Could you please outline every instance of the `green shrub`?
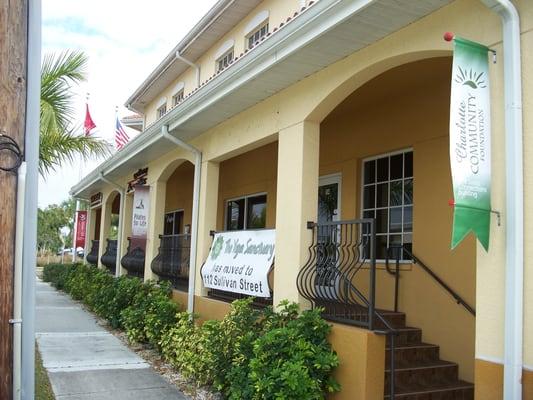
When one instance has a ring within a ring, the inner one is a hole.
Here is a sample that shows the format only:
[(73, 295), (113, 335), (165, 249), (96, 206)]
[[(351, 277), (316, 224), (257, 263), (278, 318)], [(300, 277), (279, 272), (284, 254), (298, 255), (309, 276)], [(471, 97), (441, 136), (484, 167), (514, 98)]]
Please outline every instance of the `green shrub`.
[(194, 320), (187, 312), (177, 313), (175, 324), (166, 331), (161, 338), (159, 344), (164, 358), (169, 362), (187, 378), (192, 378), (195, 372), (193, 369), (195, 364), (190, 361), (198, 355), (199, 329), (194, 322)]
[(170, 297), (171, 293), (171, 285), (167, 282), (162, 282), (158, 285), (153, 282), (145, 282), (135, 294), (130, 305), (121, 312), (121, 322), (126, 331), (128, 338), (131, 342), (149, 342), (157, 347), (162, 333), (167, 327), (175, 322), (175, 317), (178, 307)]
[(55, 287), (60, 290), (64, 290), (65, 283), (68, 278), (71, 271), (75, 266), (67, 264), (49, 264), (43, 267), (43, 279), (45, 282), (49, 282)]
[(265, 332), (254, 344), (253, 357), (250, 361), (250, 370), (249, 377), (254, 390), (252, 399), (323, 399), (326, 394), (339, 390), (339, 385), (331, 376), (333, 370), (338, 364), (338, 357), (331, 349), (330, 345), (327, 341), (327, 336), (330, 331), (330, 326), (320, 317), (320, 310), (305, 311), (299, 316), (286, 322), (285, 326), (272, 329)]
[(231, 400), (310, 399), (324, 399), (327, 394), (339, 390), (339, 385), (331, 375), (338, 362), (338, 358), (327, 340), (331, 327), (320, 317), (320, 310), (299, 312), (298, 304), (283, 301), (275, 313), (271, 307), (258, 311), (253, 308), (251, 298), (233, 302), (229, 313), (220, 321), (208, 321), (198, 327), (189, 313), (178, 313), (178, 306), (171, 298), (171, 286), (167, 283), (143, 282), (139, 279), (126, 277), (114, 278), (103, 270), (79, 264), (73, 265), (52, 264), (44, 268), (43, 279), (58, 288), (70, 293), (73, 298), (83, 301), (93, 311), (110, 322), (111, 326), (125, 329), (128, 339), (133, 342), (148, 342), (158, 349), (166, 359), (186, 377), (201, 385), (211, 385)]

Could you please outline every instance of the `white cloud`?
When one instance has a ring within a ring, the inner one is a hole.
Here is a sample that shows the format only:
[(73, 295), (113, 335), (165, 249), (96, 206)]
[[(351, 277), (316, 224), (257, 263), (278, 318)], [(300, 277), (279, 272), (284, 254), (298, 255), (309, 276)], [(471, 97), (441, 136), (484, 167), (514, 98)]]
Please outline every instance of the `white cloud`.
[[(122, 105), (146, 77), (209, 9), (217, 0), (174, 1), (162, 0), (143, 1), (139, 0), (95, 0), (91, 1), (71, 0), (43, 0), (43, 54), (71, 49), (84, 51), (89, 56), (88, 73), (88, 80), (76, 88), (76, 122), (81, 125), (85, 115), (85, 93), (90, 93), (89, 105), (92, 117), (97, 126), (97, 134), (112, 143), (114, 135), (115, 110), (118, 106), (118, 115), (122, 117), (131, 113)], [(65, 200), (71, 187), (79, 181), (80, 162), (64, 167), (55, 173), (50, 174), (44, 182), (41, 178), (39, 188), (39, 207)], [(92, 161), (81, 167), (85, 175), (96, 167), (100, 162)], [(135, 135), (135, 131), (129, 130), (130, 136)]]

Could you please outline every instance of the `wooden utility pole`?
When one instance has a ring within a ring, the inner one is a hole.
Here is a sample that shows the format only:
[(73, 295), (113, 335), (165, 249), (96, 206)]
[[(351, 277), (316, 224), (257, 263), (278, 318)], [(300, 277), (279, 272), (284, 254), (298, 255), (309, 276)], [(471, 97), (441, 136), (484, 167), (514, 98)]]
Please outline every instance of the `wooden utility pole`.
[[(27, 42), (27, 29), (28, 7), (27, 0), (0, 0), (0, 133), (12, 138), (23, 151), (24, 147), (26, 92)], [(12, 399), (12, 327), (9, 321), (12, 317), (13, 309), (13, 278), (15, 239), (17, 177), (16, 172), (6, 172), (0, 169), (0, 399)], [(5, 151), (0, 151), (0, 166), (4, 163), (9, 163), (12, 155)]]

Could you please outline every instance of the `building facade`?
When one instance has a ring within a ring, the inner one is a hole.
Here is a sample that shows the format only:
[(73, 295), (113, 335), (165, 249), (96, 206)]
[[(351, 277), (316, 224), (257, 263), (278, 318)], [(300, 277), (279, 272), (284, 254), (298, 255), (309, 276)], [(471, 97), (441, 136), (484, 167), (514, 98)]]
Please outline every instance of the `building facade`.
[[(117, 273), (173, 281), (176, 300), (205, 319), (222, 317), (238, 294), (205, 287), (200, 273), (212, 242), (212, 232), (275, 229), (275, 264), (268, 276), (272, 297), (257, 300), (258, 306), (287, 299), (300, 303), (303, 308), (320, 305), (333, 325), (331, 341), (342, 362), (336, 373), (343, 388), (333, 399), (390, 399), (391, 372), (396, 398), (436, 394), (453, 398), (502, 399), (518, 387), (525, 399), (533, 399), (533, 265), (527, 244), (533, 232), (533, 210), (526, 201), (532, 193), (532, 83), (528, 68), (533, 54), (533, 2), (514, 0), (520, 23), (523, 106), (524, 235), (522, 312), (516, 337), (522, 336), (520, 366), (507, 362), (513, 333), (504, 325), (518, 321), (506, 308), (506, 272), (512, 267), (507, 255), (509, 222), (506, 189), (506, 136), (512, 134), (506, 125), (504, 35), (496, 1), (459, 0), (383, 1), (220, 0), (128, 99), (127, 106), (138, 114), (130, 119), (143, 132), (71, 189), (72, 196), (90, 201), (87, 261)], [(446, 31), (484, 44), (496, 51), (496, 62), (490, 64), (492, 139), (492, 207), (494, 211), (488, 252), (470, 236), (454, 249), (450, 249), (453, 213), (448, 201), (453, 198), (449, 153), (449, 122), (452, 46), (441, 38)], [(147, 189), (147, 234), (141, 241), (132, 234), (133, 201), (141, 186)], [(108, 240), (113, 223), (119, 231), (118, 241)]]

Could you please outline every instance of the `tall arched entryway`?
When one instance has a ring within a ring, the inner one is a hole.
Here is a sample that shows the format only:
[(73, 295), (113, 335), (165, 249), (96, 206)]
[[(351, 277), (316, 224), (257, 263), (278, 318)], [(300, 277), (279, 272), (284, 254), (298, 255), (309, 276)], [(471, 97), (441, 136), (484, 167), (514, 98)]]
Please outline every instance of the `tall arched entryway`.
[[(191, 242), (191, 232), (193, 201), (194, 166), (190, 161), (182, 160), (176, 160), (166, 167), (158, 181), (158, 185), (165, 185), (164, 196), (158, 199), (157, 210), (155, 214), (153, 223), (155, 227), (155, 238), (158, 243), (158, 251), (153, 259), (149, 260), (151, 271), (162, 280), (170, 281), (174, 288), (182, 292), (188, 292)], [(179, 298), (184, 302), (185, 296)]]
[(106, 214), (104, 217), (103, 233), (105, 242), (101, 244), (104, 252), (100, 259), (101, 262), (113, 276), (116, 274), (117, 260), (117, 254), (119, 231), (120, 208), (121, 196), (119, 192), (113, 191), (107, 198), (105, 206)]
[[(319, 200), (313, 255), (300, 276), (300, 288), (304, 295), (312, 297), (314, 304), (325, 307), (325, 316), (335, 321), (368, 327), (369, 303), (374, 304), (392, 327), (400, 331), (395, 352), (397, 369), (395, 373), (397, 393), (437, 392), (444, 389), (473, 396), (473, 387), (463, 381), (474, 381), (474, 356), (475, 318), (466, 307), (458, 305), (448, 289), (458, 295), (473, 307), (475, 303), (476, 248), (474, 240), (469, 238), (452, 251), (450, 247), (453, 211), (448, 204), (453, 197), (449, 158), (449, 104), (452, 57), (437, 57), (412, 62), (394, 67), (367, 81), (333, 107), (320, 123)], [(375, 220), (375, 238), (372, 242), (370, 232), (361, 219)], [(387, 364), (385, 382), (387, 394), (390, 374)], [(374, 328), (384, 328), (379, 319), (374, 322)], [(396, 282), (396, 258), (398, 258), (398, 278)], [(371, 245), (375, 250), (375, 259), (371, 255)], [(372, 268), (370, 260), (375, 260), (376, 268)], [(434, 276), (446, 284), (447, 290)], [(387, 363), (391, 357), (387, 349)], [(374, 293), (369, 289), (375, 284)]]

